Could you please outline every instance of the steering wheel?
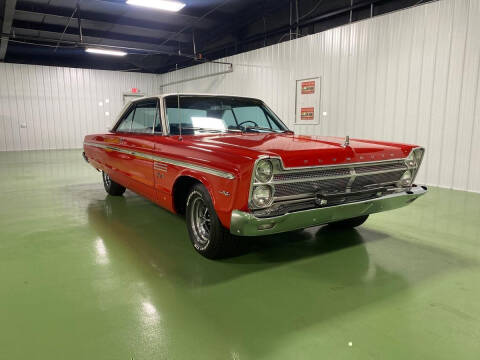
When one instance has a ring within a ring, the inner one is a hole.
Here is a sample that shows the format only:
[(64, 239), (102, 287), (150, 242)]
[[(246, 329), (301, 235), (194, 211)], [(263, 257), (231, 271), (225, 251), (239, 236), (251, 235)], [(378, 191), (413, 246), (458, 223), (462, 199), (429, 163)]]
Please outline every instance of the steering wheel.
[(253, 123), (255, 127), (258, 127), (258, 124), (256, 122), (249, 120), (245, 120), (247, 121), (244, 121), (238, 124), (239, 127), (246, 123)]

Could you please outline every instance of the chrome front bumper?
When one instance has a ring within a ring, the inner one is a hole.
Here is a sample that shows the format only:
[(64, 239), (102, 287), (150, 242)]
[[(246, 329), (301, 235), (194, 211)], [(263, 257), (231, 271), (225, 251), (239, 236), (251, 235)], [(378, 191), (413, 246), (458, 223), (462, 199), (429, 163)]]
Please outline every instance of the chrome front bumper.
[(232, 212), (231, 219), (230, 232), (235, 235), (244, 236), (253, 236), (266, 235), (290, 231), (315, 226), (346, 219), (399, 208), (407, 205), (426, 193), (428, 189), (423, 186), (412, 187), (411, 190), (384, 196), (379, 198), (356, 202), (340, 205), (294, 212), (279, 216), (266, 218), (259, 218), (250, 213), (236, 210)]

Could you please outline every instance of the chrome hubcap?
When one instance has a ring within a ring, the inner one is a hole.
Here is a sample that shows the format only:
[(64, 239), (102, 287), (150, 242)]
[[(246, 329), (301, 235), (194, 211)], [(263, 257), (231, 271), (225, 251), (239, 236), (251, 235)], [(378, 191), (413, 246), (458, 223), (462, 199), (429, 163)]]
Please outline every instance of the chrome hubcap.
[(194, 242), (194, 246), (199, 250), (204, 250), (208, 246), (210, 239), (210, 235), (211, 223), (210, 214), (209, 210), (204, 201), (201, 197), (195, 197), (192, 204), (190, 208), (191, 213), (190, 213), (192, 221), (192, 229), (194, 233), (195, 237)]

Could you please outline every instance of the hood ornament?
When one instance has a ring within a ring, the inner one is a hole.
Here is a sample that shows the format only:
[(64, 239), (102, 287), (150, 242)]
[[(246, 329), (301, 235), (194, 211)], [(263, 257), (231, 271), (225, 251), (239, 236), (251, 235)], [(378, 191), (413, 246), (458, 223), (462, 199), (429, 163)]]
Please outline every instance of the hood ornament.
[(345, 138), (344, 145), (343, 143), (342, 147), (348, 147), (350, 144), (350, 138), (348, 134)]

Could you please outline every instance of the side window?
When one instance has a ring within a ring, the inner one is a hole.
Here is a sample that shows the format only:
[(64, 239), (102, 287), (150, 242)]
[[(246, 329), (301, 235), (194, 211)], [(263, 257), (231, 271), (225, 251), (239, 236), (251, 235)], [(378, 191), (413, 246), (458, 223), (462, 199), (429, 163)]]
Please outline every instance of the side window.
[(128, 112), (118, 126), (117, 125), (116, 131), (121, 132), (129, 132), (131, 128), (132, 119), (135, 111), (135, 107), (133, 105)]
[(156, 123), (158, 116), (158, 110), (156, 101), (148, 101), (146, 102), (141, 102), (137, 103), (132, 123), (131, 130), (132, 132), (141, 133), (152, 133), (153, 128)]
[(170, 133), (173, 135), (178, 135), (180, 131), (180, 122), (184, 133), (185, 134), (192, 132), (191, 128), (197, 126), (194, 122), (195, 118), (204, 118), (207, 116), (207, 112), (204, 110), (179, 108), (167, 108), (167, 118), (169, 122), (170, 128)]

